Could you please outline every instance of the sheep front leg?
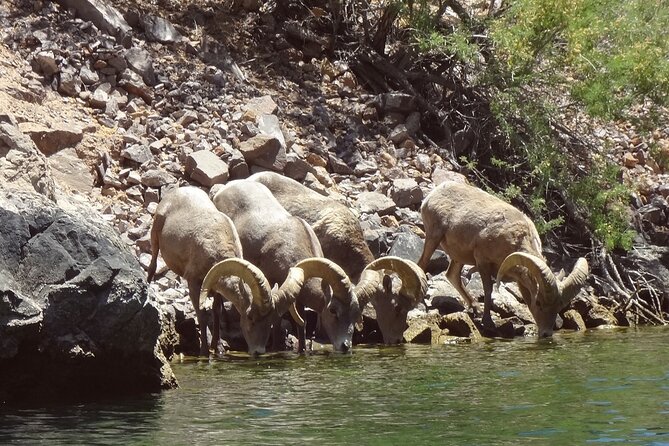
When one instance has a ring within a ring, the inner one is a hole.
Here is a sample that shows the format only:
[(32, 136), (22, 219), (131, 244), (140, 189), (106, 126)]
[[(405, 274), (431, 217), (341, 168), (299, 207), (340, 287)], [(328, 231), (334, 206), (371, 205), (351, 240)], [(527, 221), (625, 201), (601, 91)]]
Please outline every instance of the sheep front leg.
[(212, 338), (210, 347), (210, 351), (215, 352), (213, 353), (218, 354), (218, 345), (221, 338), (220, 334), (220, 330), (222, 307), (222, 298), (220, 294), (216, 293), (215, 292), (214, 297), (212, 310), (213, 314), (213, 323)]

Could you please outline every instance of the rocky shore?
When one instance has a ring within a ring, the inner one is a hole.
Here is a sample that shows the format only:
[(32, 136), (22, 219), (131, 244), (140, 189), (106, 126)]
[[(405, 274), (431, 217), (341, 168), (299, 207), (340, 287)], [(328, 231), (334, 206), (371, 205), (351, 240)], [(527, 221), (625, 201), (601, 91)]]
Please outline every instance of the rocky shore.
[[(213, 186), (263, 170), (277, 171), (344, 203), (359, 214), (367, 242), (375, 256), (393, 255), (417, 261), (424, 238), (419, 208), (426, 193), (445, 179), (467, 179), (421, 136), (421, 110), (413, 97), (403, 92), (369, 95), (345, 63), (312, 56), (290, 44), (279, 25), (254, 2), (243, 2), (247, 8), (232, 12), (211, 3), (195, 3), (173, 21), (155, 5), (132, 6), (133, 2), (90, 0), (31, 1), (11, 0), (0, 5), (0, 215), (0, 243), (4, 257), (0, 278), (0, 400), (19, 398), (12, 388), (25, 389), (45, 379), (45, 368), (60, 364), (45, 387), (72, 389), (62, 384), (87, 377), (80, 387), (92, 391), (98, 371), (115, 378), (114, 387), (153, 390), (177, 385), (167, 363), (173, 353), (197, 352), (197, 327), (185, 284), (162, 264), (157, 282), (147, 285), (144, 272), (150, 261), (149, 229), (159, 198), (171, 188), (191, 183), (209, 191)], [(659, 129), (646, 141), (631, 127), (590, 123), (593, 137), (614, 147), (607, 154), (625, 166), (625, 177), (636, 189), (630, 210), (647, 237), (638, 239), (635, 250), (623, 259), (626, 265), (658, 279), (653, 285), (660, 317), (601, 286), (596, 268), (590, 281), (557, 321), (560, 328), (580, 330), (602, 326), (659, 323), (669, 310), (669, 253), (667, 247), (669, 178), (653, 157), (669, 155), (669, 128)], [(430, 287), (424, 303), (410, 313), (405, 341), (441, 343), (482, 338), (479, 317), (466, 308), (443, 274), (447, 261), (443, 253), (434, 256), (430, 269)], [(514, 285), (500, 287), (493, 299), (496, 325), (504, 337), (533, 334), (534, 324)], [(365, 329), (356, 335), (357, 342), (378, 342), (380, 338), (372, 309), (365, 309)], [(243, 339), (231, 315), (222, 331), (231, 348), (243, 350)], [(468, 287), (474, 295), (483, 295), (478, 274), (472, 274)], [(553, 264), (571, 268), (573, 260), (548, 252)]]

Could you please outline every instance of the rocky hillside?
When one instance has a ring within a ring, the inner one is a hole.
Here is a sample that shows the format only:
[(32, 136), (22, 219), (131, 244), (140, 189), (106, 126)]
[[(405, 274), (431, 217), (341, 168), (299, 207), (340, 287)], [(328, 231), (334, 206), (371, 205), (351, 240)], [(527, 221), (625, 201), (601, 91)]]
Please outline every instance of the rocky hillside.
[[(296, 46), (294, 36), (260, 8), (260, 2), (206, 2), (132, 2), (121, 0), (6, 1), (0, 5), (0, 122), (5, 123), (0, 138), (9, 147), (27, 134), (44, 156), (29, 162), (40, 170), (23, 169), (10, 159), (0, 159), (3, 181), (19, 181), (52, 198), (75, 194), (99, 210), (135, 251), (142, 265), (148, 266), (150, 255), (148, 232), (157, 203), (166, 189), (190, 183), (208, 190), (221, 183), (267, 169), (283, 173), (324, 194), (334, 196), (359, 213), (368, 242), (376, 256), (392, 253), (416, 260), (422, 248), (422, 224), (418, 209), (423, 198), (439, 181), (464, 177), (421, 137), (421, 108), (415, 97), (404, 92), (369, 93), (344, 61), (331, 60), (304, 39)], [(656, 281), (644, 288), (652, 297), (646, 301), (628, 293), (635, 288), (618, 277), (619, 289), (603, 286), (611, 270), (597, 271), (575, 308), (584, 316), (600, 310), (592, 325), (661, 322), (669, 300), (666, 251), (650, 246), (625, 260), (634, 268), (645, 268)], [(644, 185), (637, 197), (638, 217), (656, 244), (666, 244), (668, 180), (632, 128), (593, 124), (590, 138), (614, 141), (610, 155), (625, 163), (632, 182)], [(157, 285), (163, 303), (188, 306), (185, 286), (162, 265)], [(456, 295), (440, 274), (431, 281), (430, 296)], [(669, 133), (661, 128), (655, 135), (662, 150), (669, 150)], [(597, 309), (596, 297), (605, 297), (606, 311)], [(560, 259), (569, 269), (574, 260)]]

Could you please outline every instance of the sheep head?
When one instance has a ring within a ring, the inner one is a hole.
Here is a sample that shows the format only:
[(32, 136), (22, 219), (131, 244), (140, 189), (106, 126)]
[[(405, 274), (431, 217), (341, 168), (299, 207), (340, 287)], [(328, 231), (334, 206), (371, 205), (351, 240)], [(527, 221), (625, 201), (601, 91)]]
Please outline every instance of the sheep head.
[(542, 258), (522, 252), (515, 252), (506, 257), (500, 266), (497, 276), (497, 283), (506, 277), (510, 277), (519, 284), (524, 299), (537, 324), (540, 337), (547, 337), (552, 335), (555, 321), (558, 312), (563, 308), (574, 298), (586, 281), (588, 274), (588, 264), (586, 258), (579, 258), (570, 274), (564, 279), (556, 277)]
[(320, 319), (323, 326), (336, 351), (348, 351), (352, 345), (352, 336), (356, 325), (361, 325), (362, 321), (361, 309), (353, 286), (347, 274), (335, 263), (325, 258), (315, 257), (300, 261), (292, 268), (288, 278), (297, 281), (306, 281), (312, 278), (321, 278), (332, 288), (332, 295), (325, 294), (325, 307), (320, 313)]
[[(218, 292), (235, 305), (240, 315), (240, 323), (244, 337), (247, 342), (250, 354), (263, 354), (265, 350), (272, 326), (286, 310), (290, 310), (291, 314), (299, 324), (303, 325), (304, 321), (298, 316), (293, 300), (281, 298), (286, 294), (279, 291), (273, 293), (269, 284), (262, 271), (248, 261), (237, 258), (230, 258), (215, 264), (206, 275), (201, 289), (200, 302), (204, 302), (210, 290)], [(241, 284), (235, 289), (227, 279), (231, 277), (238, 277), (250, 288), (251, 298), (247, 297)]]
[[(356, 293), (359, 297), (362, 308), (367, 302), (371, 302), (375, 309), (379, 326), (386, 344), (395, 344), (401, 342), (403, 334), (407, 327), (406, 321), (407, 313), (417, 305), (424, 297), (427, 291), (427, 278), (422, 269), (415, 263), (398, 257), (388, 256), (376, 260), (368, 264), (364, 270), (356, 287)], [(403, 284), (398, 291), (393, 290), (392, 273), (396, 273)]]

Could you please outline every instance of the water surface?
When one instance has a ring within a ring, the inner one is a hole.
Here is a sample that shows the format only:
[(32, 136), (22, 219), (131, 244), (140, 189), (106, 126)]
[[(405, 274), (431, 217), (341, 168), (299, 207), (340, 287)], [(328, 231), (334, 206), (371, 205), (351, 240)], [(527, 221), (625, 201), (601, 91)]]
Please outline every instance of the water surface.
[(520, 339), (436, 346), (357, 347), (352, 354), (281, 355), (259, 359), (241, 357), (210, 361), (193, 359), (172, 363), (181, 389), (135, 399), (73, 405), (52, 405), (36, 409), (0, 409), (0, 444), (172, 445), (272, 444), (314, 444), (318, 446), (341, 444), (387, 445), (424, 444), (480, 445), (523, 445), (624, 444), (669, 446), (669, 328), (646, 328), (557, 334), (552, 340)]

